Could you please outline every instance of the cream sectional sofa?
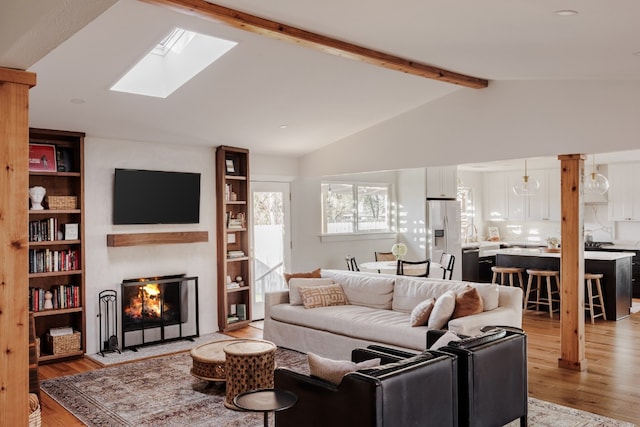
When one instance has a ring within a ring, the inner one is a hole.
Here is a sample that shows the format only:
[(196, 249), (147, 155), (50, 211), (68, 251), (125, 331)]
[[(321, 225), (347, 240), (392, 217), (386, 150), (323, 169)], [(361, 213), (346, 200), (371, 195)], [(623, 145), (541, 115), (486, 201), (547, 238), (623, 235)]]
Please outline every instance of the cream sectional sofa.
[(426, 299), (439, 296), (450, 290), (458, 292), (470, 285), (478, 289), (483, 301), (484, 312), (450, 320), (445, 327), (459, 334), (476, 335), (480, 333), (480, 328), (487, 325), (501, 325), (521, 327), (522, 317), (522, 289), (514, 287), (428, 278), (421, 278), (339, 270), (322, 270), (321, 275), (325, 283), (332, 281), (341, 285), (350, 304), (307, 309), (302, 305), (290, 304), (289, 292), (306, 283), (323, 284), (317, 279), (290, 279), (290, 290), (267, 293), (265, 301), (264, 339), (271, 341), (279, 346), (307, 353), (311, 352), (327, 357), (338, 359), (350, 359), (351, 349), (376, 344), (411, 350), (425, 350), (427, 326), (411, 327), (410, 314), (415, 306)]

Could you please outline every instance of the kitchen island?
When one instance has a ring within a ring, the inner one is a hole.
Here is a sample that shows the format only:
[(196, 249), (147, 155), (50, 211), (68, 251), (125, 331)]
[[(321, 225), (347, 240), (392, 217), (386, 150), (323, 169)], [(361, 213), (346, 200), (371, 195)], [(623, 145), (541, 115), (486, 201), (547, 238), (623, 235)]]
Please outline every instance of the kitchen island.
[[(584, 253), (585, 265), (585, 273), (600, 273), (604, 275), (602, 282), (603, 295), (606, 315), (608, 320), (618, 320), (629, 316), (632, 303), (632, 257), (636, 254), (632, 252), (617, 252), (589, 251)], [(526, 269), (560, 270), (560, 253), (548, 252), (542, 249), (526, 249), (515, 248), (491, 251), (496, 257), (496, 265), (506, 267), (520, 267)]]

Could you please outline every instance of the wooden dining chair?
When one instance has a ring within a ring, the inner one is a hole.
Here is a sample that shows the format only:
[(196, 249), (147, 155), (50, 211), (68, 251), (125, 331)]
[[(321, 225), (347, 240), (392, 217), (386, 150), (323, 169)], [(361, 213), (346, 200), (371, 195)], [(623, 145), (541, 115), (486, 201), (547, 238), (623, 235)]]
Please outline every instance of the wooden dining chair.
[[(381, 252), (375, 251), (374, 253), (376, 262), (383, 261), (396, 261), (396, 256), (391, 252)], [(382, 271), (378, 270), (377, 270), (379, 274)]]
[(351, 256), (352, 255), (347, 255), (345, 258), (346, 264), (347, 262), (347, 267), (349, 271), (360, 271), (360, 270), (357, 264), (355, 257)]
[(443, 252), (440, 259), (440, 264), (443, 270), (443, 279), (447, 279), (447, 272), (449, 275), (448, 279), (451, 280), (453, 272), (455, 260), (455, 256), (451, 254)]
[[(430, 260), (428, 259), (426, 260), (414, 261), (398, 260), (397, 275), (411, 276), (414, 277), (429, 277), (430, 267)], [(424, 266), (424, 271), (420, 271), (420, 274), (409, 274), (405, 273), (405, 270), (419, 270), (420, 266)], [(405, 268), (405, 266), (408, 266), (412, 268)]]

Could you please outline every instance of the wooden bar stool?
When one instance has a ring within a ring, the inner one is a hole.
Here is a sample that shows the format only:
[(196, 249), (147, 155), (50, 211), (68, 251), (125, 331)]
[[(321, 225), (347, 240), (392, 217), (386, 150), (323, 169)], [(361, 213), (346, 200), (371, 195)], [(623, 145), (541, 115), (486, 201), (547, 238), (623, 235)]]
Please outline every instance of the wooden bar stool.
[[(524, 268), (514, 267), (506, 267), (493, 266), (491, 269), (493, 273), (492, 279), (492, 283), (498, 283), (502, 285), (506, 284), (508, 277), (508, 282), (509, 286), (514, 286), (514, 275), (517, 274), (518, 278), (518, 287), (524, 288), (524, 283), (522, 273), (524, 272)], [(500, 275), (500, 280), (501, 281), (497, 282), (498, 275)]]
[[(547, 305), (549, 308), (549, 314), (552, 319), (553, 317), (553, 311), (560, 311), (560, 289), (561, 287), (559, 275), (559, 271), (551, 270), (543, 270), (527, 269), (526, 271), (529, 277), (526, 290), (523, 309), (526, 310), (529, 304), (529, 299), (532, 291), (536, 293), (536, 300), (530, 304), (535, 304), (536, 308), (536, 311), (539, 311), (539, 305)], [(542, 295), (541, 279), (546, 277), (546, 297)], [(555, 277), (556, 286), (553, 290), (551, 278)], [(534, 276), (536, 279), (535, 289), (532, 288)], [(554, 310), (553, 305), (554, 303), (558, 303), (558, 308)]]
[[(587, 296), (585, 302), (585, 311), (589, 311), (591, 319), (591, 323), (594, 324), (594, 318), (602, 316), (604, 320), (607, 320), (604, 305), (601, 284), (601, 279), (603, 278), (603, 274), (585, 273), (584, 276), (587, 293)], [(600, 309), (600, 313), (594, 315), (594, 307), (598, 307)], [(597, 294), (594, 296), (593, 287), (594, 281), (595, 279), (596, 290)], [(599, 304), (594, 304), (592, 300), (597, 299), (599, 300)]]

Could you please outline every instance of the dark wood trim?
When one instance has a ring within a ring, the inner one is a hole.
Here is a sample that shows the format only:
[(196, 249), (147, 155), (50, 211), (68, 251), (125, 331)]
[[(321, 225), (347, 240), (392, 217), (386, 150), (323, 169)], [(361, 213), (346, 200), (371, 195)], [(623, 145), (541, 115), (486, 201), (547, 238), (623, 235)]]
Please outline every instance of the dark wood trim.
[(113, 247), (136, 246), (140, 245), (161, 244), (196, 243), (199, 242), (208, 242), (208, 231), (196, 231), (194, 232), (172, 232), (150, 233), (140, 233), (110, 234), (107, 235), (107, 247)]
[(141, 0), (145, 2), (166, 7), (179, 12), (224, 22), (236, 28), (317, 49), (325, 53), (360, 61), (409, 74), (476, 89), (488, 87), (488, 80), (458, 73), (357, 45), (274, 21), (222, 6), (214, 4), (204, 0)]

